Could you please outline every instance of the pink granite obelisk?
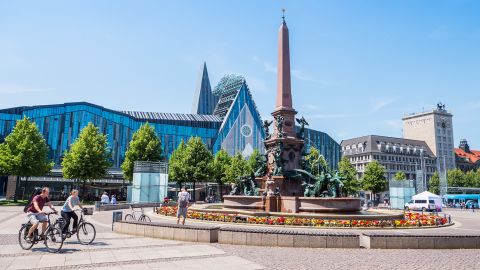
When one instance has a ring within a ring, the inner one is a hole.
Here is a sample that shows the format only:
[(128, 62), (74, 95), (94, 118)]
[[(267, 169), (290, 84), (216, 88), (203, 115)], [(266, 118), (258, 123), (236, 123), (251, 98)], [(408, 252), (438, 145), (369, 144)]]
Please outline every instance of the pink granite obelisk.
[[(274, 121), (272, 136), (265, 141), (265, 145), (268, 159), (267, 164), (267, 175), (256, 181), (262, 182), (262, 187), (267, 193), (267, 200), (274, 192), (283, 196), (298, 196), (303, 194), (303, 189), (298, 180), (287, 181), (289, 175), (295, 174), (294, 169), (301, 169), (301, 161), (304, 142), (301, 138), (297, 138), (295, 130), (295, 116), (297, 112), (294, 110), (292, 102), (290, 66), (289, 32), (283, 15), (279, 32), (278, 47), (279, 45), (278, 58), (277, 91), (275, 111), (272, 114)], [(265, 208), (278, 208), (270, 203), (270, 207)], [(279, 198), (275, 200), (278, 202)]]

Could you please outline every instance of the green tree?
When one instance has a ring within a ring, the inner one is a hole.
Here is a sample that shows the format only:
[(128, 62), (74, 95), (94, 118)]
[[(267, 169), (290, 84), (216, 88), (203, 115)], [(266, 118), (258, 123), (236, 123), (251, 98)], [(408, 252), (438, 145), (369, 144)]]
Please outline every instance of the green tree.
[(475, 170), (475, 177), (473, 183), (473, 185), (471, 186), (478, 188), (480, 188), (480, 169), (476, 169), (478, 170)]
[(261, 154), (259, 150), (258, 149), (254, 149), (253, 153), (250, 156), (247, 161), (248, 170), (251, 172), (256, 172), (259, 168), (261, 165), (262, 164), (257, 164), (257, 158), (258, 160), (261, 156)]
[(432, 193), (436, 194), (440, 194), (440, 180), (439, 175), (437, 171), (435, 171), (431, 178), (429, 180), (429, 185), (428, 190)]
[(228, 154), (224, 149), (221, 149), (221, 150), (217, 152), (213, 160), (212, 165), (212, 177), (219, 186), (220, 194), (220, 196), (223, 192), (223, 185), (229, 182), (228, 181), (228, 180), (226, 172), (231, 162), (231, 158)]
[(73, 179), (82, 181), (82, 192), (85, 193), (85, 187), (88, 180), (98, 179), (103, 177), (107, 174), (107, 169), (111, 166), (109, 149), (106, 135), (100, 133), (98, 128), (91, 123), (82, 129), (79, 136), (71, 146), (70, 150), (66, 151), (62, 162), (63, 170), (63, 176), (67, 179)]
[(200, 137), (191, 137), (187, 143), (186, 148), (186, 153), (184, 159), (185, 172), (188, 180), (193, 182), (193, 186), (194, 192), (192, 198), (195, 202), (195, 184), (198, 182), (208, 181), (210, 178), (212, 173), (211, 170), (212, 170), (211, 163), (213, 159), (213, 155), (211, 152), (203, 142)]
[(169, 160), (169, 181), (175, 181), (178, 185), (181, 188), (182, 184), (188, 181), (188, 178), (186, 173), (186, 169), (184, 165), (184, 162), (186, 154), (186, 144), (183, 139), (182, 139), (179, 145), (172, 153)]
[(320, 152), (318, 149), (313, 146), (310, 147), (310, 152), (306, 157), (306, 159), (311, 169), (311, 173), (316, 176), (320, 175), (321, 170), (330, 171), (328, 163), (324, 157)]
[(388, 182), (385, 176), (385, 168), (378, 161), (374, 160), (367, 165), (363, 178), (362, 183), (364, 190), (370, 191), (374, 194), (376, 194), (385, 190), (386, 190)]
[(348, 158), (344, 156), (344, 158), (343, 156), (338, 164), (338, 170), (340, 175), (346, 179), (342, 182), (344, 183), (343, 191), (347, 196), (349, 195), (353, 196), (357, 195), (361, 187), (361, 183), (357, 178), (357, 172), (355, 168), (350, 162)]
[(249, 172), (248, 165), (241, 153), (237, 153), (233, 158), (232, 156), (230, 164), (227, 168), (226, 173), (226, 178), (228, 182), (237, 182), (238, 178), (247, 175)]
[(398, 181), (406, 180), (406, 176), (405, 172), (401, 171), (397, 171), (395, 175), (394, 174), (394, 179)]
[(459, 169), (455, 169), (447, 171), (447, 182), (449, 187), (464, 187), (466, 183), (465, 179), (466, 181), (465, 173)]
[(162, 155), (162, 151), (161, 142), (156, 133), (154, 128), (147, 123), (138, 128), (140, 129), (134, 133), (130, 142), (127, 150), (125, 154), (125, 158), (121, 166), (125, 179), (132, 181), (133, 177), (134, 161), (158, 161), (163, 159)]
[(476, 170), (470, 170), (465, 173), (464, 186), (467, 187), (475, 187), (476, 184), (477, 172)]
[(23, 198), (27, 184), (28, 177), (33, 176), (42, 176), (49, 172), (53, 166), (54, 163), (48, 159), (48, 152), (49, 150), (45, 140), (39, 131), (35, 123), (30, 121), (26, 116), (22, 120), (18, 120), (11, 134), (6, 137), (4, 142), (0, 148), (0, 166), (3, 173), (17, 176), (16, 187), (14, 201), (17, 201), (18, 197), (18, 189), (20, 182), (20, 177), (26, 177), (26, 180), (24, 184)]

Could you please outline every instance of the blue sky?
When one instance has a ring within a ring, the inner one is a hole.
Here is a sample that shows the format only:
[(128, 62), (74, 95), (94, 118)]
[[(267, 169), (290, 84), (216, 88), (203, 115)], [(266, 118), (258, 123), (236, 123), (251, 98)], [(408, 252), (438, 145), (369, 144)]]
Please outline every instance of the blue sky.
[(263, 118), (269, 117), (275, 102), (278, 27), (281, 21), (281, 7), (287, 8), (286, 18), (290, 33), (293, 99), (294, 108), (310, 122), (311, 127), (328, 133), (337, 140), (370, 134), (401, 136), (401, 118), (404, 114), (433, 108), (438, 101), (446, 103), (447, 109), (454, 114), (454, 134), (456, 145), (461, 138), (466, 138), (474, 149), (480, 149), (480, 1), (375, 1), (371, 0), (333, 1), (122, 1), (18, 1), (0, 0), (0, 108), (28, 105), (88, 101), (111, 109), (189, 113), (201, 66), (206, 60), (212, 86), (226, 73), (244, 74)]

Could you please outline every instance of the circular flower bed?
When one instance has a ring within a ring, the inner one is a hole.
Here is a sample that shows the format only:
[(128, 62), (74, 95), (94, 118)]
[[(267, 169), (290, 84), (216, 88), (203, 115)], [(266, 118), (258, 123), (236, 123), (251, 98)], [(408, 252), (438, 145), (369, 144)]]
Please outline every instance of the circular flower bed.
[[(446, 225), (450, 221), (445, 217), (438, 216), (433, 214), (425, 214), (414, 212), (405, 212), (404, 219), (400, 220), (336, 220), (328, 219), (308, 218), (273, 216), (268, 217), (252, 216), (247, 216), (235, 214), (203, 212), (192, 210), (188, 210), (187, 214), (187, 218), (200, 220), (224, 222), (252, 224), (275, 225), (309, 226), (312, 227), (356, 227), (360, 228), (373, 227), (409, 227), (432, 226)], [(157, 209), (157, 213), (168, 216), (176, 216), (177, 207), (173, 206), (163, 206)]]

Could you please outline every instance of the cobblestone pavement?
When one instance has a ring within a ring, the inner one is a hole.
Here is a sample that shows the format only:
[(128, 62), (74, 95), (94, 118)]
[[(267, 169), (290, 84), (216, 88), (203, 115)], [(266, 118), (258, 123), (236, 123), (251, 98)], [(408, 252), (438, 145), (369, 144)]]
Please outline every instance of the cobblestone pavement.
[[(379, 250), (357, 249), (319, 249), (239, 246), (216, 244), (198, 244), (186, 242), (136, 237), (118, 234), (111, 232), (112, 211), (101, 212), (87, 218), (96, 226), (98, 234), (94, 245), (84, 247), (71, 239), (67, 240), (61, 254), (48, 254), (41, 243), (30, 251), (21, 250), (16, 239), (19, 226), (25, 219), (19, 207), (0, 207), (0, 269), (33, 269), (37, 268), (54, 269), (176, 269), (180, 268), (199, 269), (349, 269), (480, 269), (480, 256), (478, 250)], [(452, 215), (457, 225), (438, 229), (402, 230), (408, 233), (480, 233), (480, 212), (472, 212), (456, 210), (445, 211)], [(166, 220), (153, 214), (152, 209), (145, 210), (153, 220)], [(124, 215), (132, 210), (123, 210)], [(170, 222), (174, 222), (174, 219), (165, 219)]]
[(212, 245), (129, 236), (111, 232), (111, 225), (96, 220), (95, 216), (99, 215), (100, 220), (111, 221), (111, 212), (96, 213), (91, 217), (87, 217), (95, 226), (97, 230), (97, 236), (93, 244), (85, 246), (78, 243), (74, 237), (66, 240), (60, 254), (49, 254), (42, 243), (37, 244), (30, 250), (22, 250), (17, 242), (17, 234), (20, 226), (26, 219), (21, 207), (0, 207), (0, 269), (111, 269), (177, 269), (181, 268), (194, 269), (264, 269), (261, 265), (252, 262), (235, 255), (231, 255)]

